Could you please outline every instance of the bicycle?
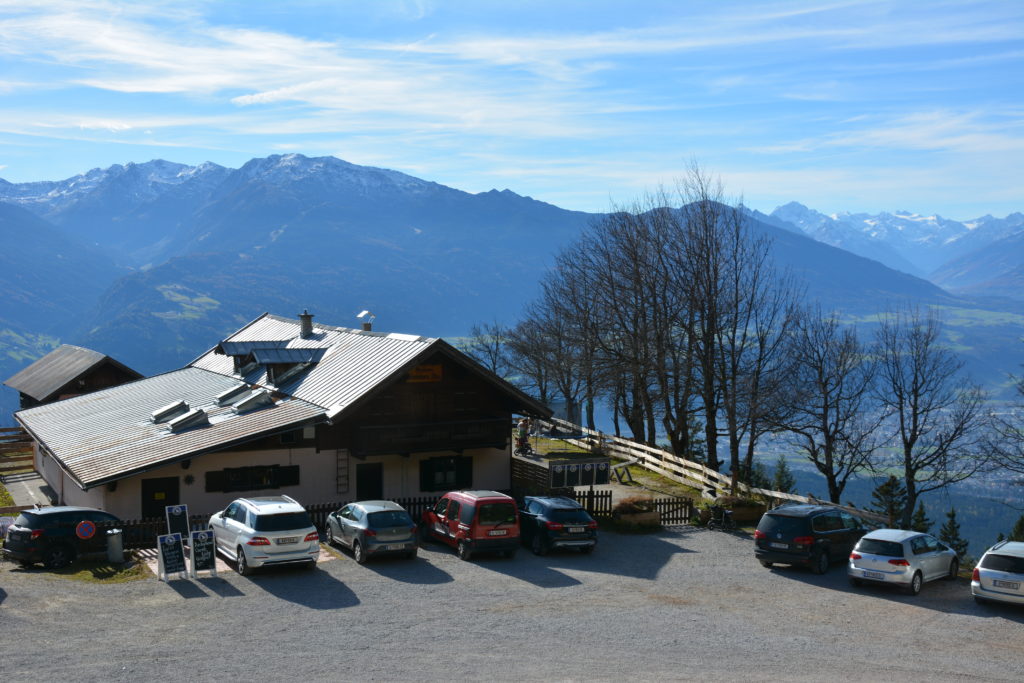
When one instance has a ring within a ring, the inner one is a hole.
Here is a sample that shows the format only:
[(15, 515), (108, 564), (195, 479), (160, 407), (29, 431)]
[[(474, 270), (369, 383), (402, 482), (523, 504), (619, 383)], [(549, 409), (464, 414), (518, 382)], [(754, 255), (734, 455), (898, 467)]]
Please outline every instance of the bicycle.
[(718, 529), (730, 531), (734, 531), (738, 528), (733, 518), (733, 511), (722, 506), (714, 505), (709, 508), (711, 515), (706, 525), (708, 529)]
[(530, 442), (529, 437), (517, 437), (514, 452), (515, 455), (534, 455), (535, 453)]

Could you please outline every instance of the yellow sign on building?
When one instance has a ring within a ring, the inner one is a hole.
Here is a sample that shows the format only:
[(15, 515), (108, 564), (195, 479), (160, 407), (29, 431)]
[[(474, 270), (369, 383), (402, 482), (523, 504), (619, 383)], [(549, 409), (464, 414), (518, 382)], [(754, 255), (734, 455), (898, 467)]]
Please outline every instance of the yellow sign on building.
[(443, 366), (440, 364), (425, 364), (414, 367), (410, 370), (406, 381), (410, 383), (419, 383), (438, 382), (442, 381), (442, 370)]

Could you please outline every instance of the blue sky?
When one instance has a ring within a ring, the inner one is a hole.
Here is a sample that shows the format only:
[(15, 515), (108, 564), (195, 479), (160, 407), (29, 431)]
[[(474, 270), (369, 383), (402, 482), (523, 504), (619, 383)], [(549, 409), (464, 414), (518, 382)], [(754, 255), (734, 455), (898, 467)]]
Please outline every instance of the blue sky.
[(373, 0), (202, 2), (0, 1), (0, 177), (12, 182), (66, 178), (98, 166), (159, 158), (192, 164), (208, 160), (235, 168), (251, 158), (293, 152), (391, 168), (471, 192), (505, 188), (567, 208), (601, 212), (680, 178), (693, 161), (722, 179), (728, 194), (764, 211), (794, 199), (823, 212), (908, 210), (959, 219), (1024, 210), (1024, 2), (753, 2), (455, 1)]

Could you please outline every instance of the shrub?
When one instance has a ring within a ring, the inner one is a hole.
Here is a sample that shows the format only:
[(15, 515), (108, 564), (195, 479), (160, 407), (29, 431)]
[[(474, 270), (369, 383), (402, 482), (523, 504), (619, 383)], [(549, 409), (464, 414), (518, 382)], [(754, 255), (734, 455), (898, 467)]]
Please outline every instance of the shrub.
[(629, 514), (646, 512), (650, 512), (654, 510), (653, 501), (649, 498), (641, 496), (632, 496), (619, 501), (613, 508), (612, 515), (616, 517), (622, 514)]

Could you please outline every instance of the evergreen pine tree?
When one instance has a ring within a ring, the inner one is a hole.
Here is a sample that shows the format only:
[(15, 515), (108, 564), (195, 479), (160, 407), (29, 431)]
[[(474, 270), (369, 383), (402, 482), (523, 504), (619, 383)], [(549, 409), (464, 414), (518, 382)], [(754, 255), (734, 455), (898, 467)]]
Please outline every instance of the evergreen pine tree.
[(947, 514), (947, 520), (940, 529), (939, 538), (957, 553), (962, 558), (966, 557), (966, 553), (968, 546), (968, 541), (964, 539), (960, 536), (960, 526), (956, 519), (956, 511), (954, 506)]
[(1022, 515), (1015, 524), (1011, 531), (1007, 540), (1014, 541), (1024, 541), (1024, 515)]
[(872, 492), (872, 501), (868, 509), (884, 516), (888, 519), (887, 526), (895, 527), (897, 520), (901, 518), (906, 504), (906, 490), (902, 482), (895, 475), (891, 475)]
[(923, 504), (923, 501), (921, 501), (915, 511), (911, 521), (911, 528), (912, 530), (926, 533), (929, 532), (934, 523), (934, 522), (927, 517)]
[(780, 455), (775, 467), (774, 477), (772, 483), (772, 489), (776, 491), (788, 493), (793, 493), (796, 486), (795, 478), (789, 468), (783, 455)]

